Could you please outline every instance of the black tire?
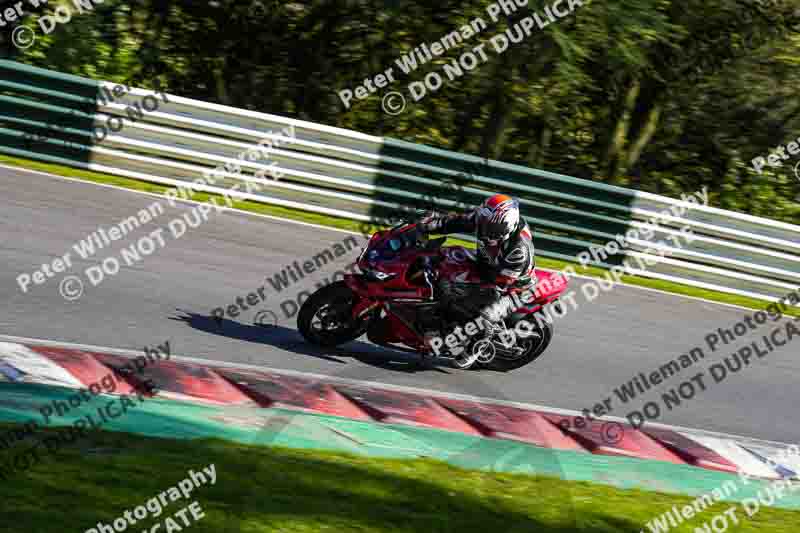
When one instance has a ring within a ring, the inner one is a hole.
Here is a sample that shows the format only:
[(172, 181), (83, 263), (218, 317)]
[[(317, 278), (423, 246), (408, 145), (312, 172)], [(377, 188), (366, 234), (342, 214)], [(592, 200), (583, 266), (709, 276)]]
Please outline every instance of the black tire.
[(531, 324), (534, 330), (540, 332), (542, 338), (532, 349), (518, 358), (512, 359), (505, 359), (498, 356), (485, 366), (490, 369), (504, 372), (516, 369), (526, 365), (534, 361), (539, 358), (549, 345), (553, 337), (554, 331), (554, 325), (546, 320), (542, 317), (538, 320), (532, 317), (520, 319), (526, 320)]
[[(357, 299), (355, 294), (344, 281), (338, 281), (319, 289), (304, 302), (298, 314), (297, 324), (299, 332), (306, 340), (315, 345), (325, 347), (336, 346), (354, 340), (359, 337), (365, 332), (368, 320), (357, 323), (352, 323), (351, 310)], [(331, 306), (334, 314), (343, 321), (340, 328), (323, 331), (318, 330), (313, 327), (313, 321), (319, 311), (326, 306)]]

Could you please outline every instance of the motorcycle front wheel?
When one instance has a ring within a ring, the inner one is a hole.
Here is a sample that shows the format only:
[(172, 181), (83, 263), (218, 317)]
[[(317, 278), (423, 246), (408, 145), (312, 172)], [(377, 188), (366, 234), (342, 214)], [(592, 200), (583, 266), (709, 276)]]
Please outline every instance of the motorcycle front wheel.
[(366, 330), (368, 320), (355, 322), (352, 317), (352, 309), (359, 297), (350, 289), (344, 281), (338, 281), (319, 289), (304, 302), (298, 314), (297, 324), (299, 332), (306, 340), (315, 345), (325, 347), (336, 346), (354, 340), (362, 335)]

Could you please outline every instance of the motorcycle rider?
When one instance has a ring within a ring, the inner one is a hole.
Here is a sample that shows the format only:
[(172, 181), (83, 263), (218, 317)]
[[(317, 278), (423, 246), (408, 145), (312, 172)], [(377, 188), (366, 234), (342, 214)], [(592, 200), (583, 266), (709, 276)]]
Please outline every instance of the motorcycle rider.
[(445, 234), (460, 233), (475, 233), (477, 238), (477, 264), (482, 278), (493, 290), (477, 288), (470, 294), (466, 294), (461, 304), (497, 328), (502, 328), (502, 322), (518, 305), (510, 295), (511, 291), (533, 289), (537, 281), (534, 270), (535, 257), (532, 231), (520, 213), (518, 200), (504, 194), (493, 194), (478, 207), (463, 214), (448, 214), (426, 213), (417, 222), (418, 229), (425, 233)]

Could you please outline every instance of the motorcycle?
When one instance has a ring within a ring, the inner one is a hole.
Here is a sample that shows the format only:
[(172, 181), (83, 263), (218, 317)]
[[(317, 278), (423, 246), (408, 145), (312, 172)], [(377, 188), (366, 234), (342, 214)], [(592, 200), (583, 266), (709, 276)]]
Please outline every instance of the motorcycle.
[[(430, 352), (431, 332), (443, 338), (457, 326), (475, 318), (465, 307), (457, 305), (457, 296), (496, 290), (494, 285), (482, 282), (473, 251), (461, 246), (443, 246), (447, 236), (431, 240), (412, 223), (402, 222), (393, 227), (373, 234), (356, 262), (361, 274), (348, 274), (341, 280), (320, 288), (302, 304), (297, 320), (298, 330), (307, 341), (321, 347), (337, 346), (356, 339), (366, 333), (371, 342), (388, 348), (425, 355)], [(519, 368), (537, 359), (551, 342), (554, 333), (552, 319), (544, 311), (547, 304), (561, 305), (557, 298), (567, 287), (565, 276), (536, 269), (537, 289), (524, 300), (516, 299), (521, 305), (499, 326), (490, 327), (485, 334), (468, 338), (457, 347), (448, 346), (436, 356), (448, 359), (455, 368), (483, 367), (503, 371)], [(511, 329), (527, 334), (509, 336)]]

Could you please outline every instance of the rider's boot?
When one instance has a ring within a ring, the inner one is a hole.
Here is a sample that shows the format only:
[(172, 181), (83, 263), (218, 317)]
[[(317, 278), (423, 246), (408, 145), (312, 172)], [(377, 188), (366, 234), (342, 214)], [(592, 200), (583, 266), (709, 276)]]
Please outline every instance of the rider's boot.
[(441, 338), (441, 332), (434, 330), (424, 331), (424, 345), (420, 352), (420, 359), (419, 361), (420, 365), (426, 368), (433, 368), (437, 357), (432, 345), (434, 339)]

